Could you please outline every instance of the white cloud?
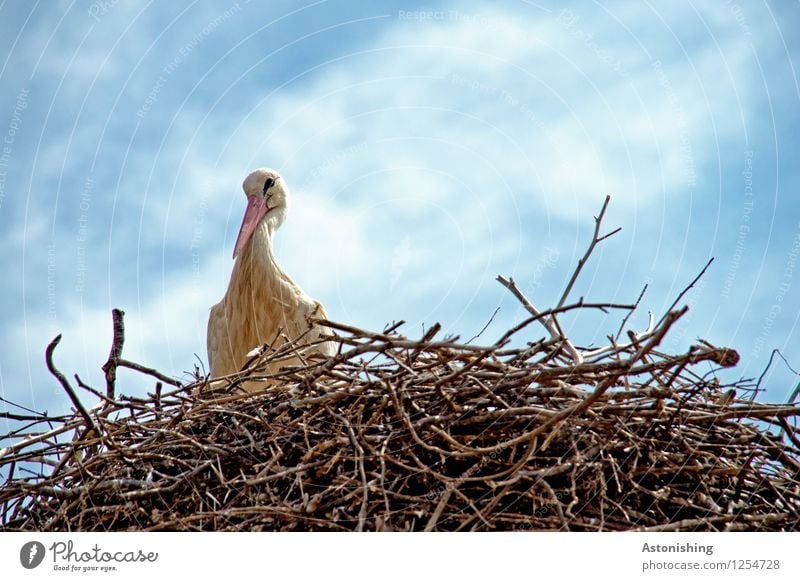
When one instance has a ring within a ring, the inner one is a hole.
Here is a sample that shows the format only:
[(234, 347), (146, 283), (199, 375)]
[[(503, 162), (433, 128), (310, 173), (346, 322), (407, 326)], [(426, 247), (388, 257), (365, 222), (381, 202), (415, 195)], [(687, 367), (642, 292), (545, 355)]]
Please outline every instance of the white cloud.
[[(706, 44), (689, 60), (665, 61), (656, 69), (644, 53), (628, 58), (630, 70), (624, 77), (612, 71), (596, 72), (605, 65), (577, 39), (560, 54), (552, 47), (563, 45), (564, 31), (547, 19), (538, 20), (533, 27), (511, 15), (498, 14), (496, 9), (489, 20), (498, 34), (488, 34), (480, 17), (418, 24), (399, 22), (372, 45), (379, 50), (338, 61), (316, 76), (312, 84), (296, 91), (290, 87), (252, 114), (252, 127), (272, 129), (263, 148), (265, 157), (287, 161), (298, 175), (333, 153), (362, 142), (369, 145), (355, 155), (346, 156), (327, 174), (329, 187), (336, 188), (337, 181), (398, 164), (381, 146), (387, 139), (441, 138), (436, 148), (400, 147), (403, 165), (430, 167), (464, 177), (466, 166), (471, 185), (487, 191), (494, 189), (494, 172), (501, 174), (515, 192), (534, 190), (539, 201), (558, 216), (575, 219), (577, 209), (596, 199), (599, 192), (615, 191), (617, 203), (641, 206), (662, 196), (686, 193), (693, 169), (715, 158), (718, 141), (736, 133), (737, 125), (718, 121), (738, 118), (737, 101), (722, 98), (726, 83), (713, 90), (703, 83), (716, 73), (719, 63), (716, 46)], [(728, 67), (740, 73), (746, 67), (747, 49), (733, 37), (716, 39), (723, 43)], [(454, 150), (463, 145), (475, 149), (485, 160), (485, 166), (468, 166)], [(579, 219), (588, 219), (591, 213), (583, 211)], [(712, 107), (718, 123), (711, 125)], [(738, 95), (746, 106), (747, 94)]]

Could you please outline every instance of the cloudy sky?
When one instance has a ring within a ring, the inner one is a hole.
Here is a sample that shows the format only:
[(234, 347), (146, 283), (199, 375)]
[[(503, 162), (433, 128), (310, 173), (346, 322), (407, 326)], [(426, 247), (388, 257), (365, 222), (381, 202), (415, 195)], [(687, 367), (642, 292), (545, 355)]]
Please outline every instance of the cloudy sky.
[[(240, 182), (254, 168), (268, 166), (280, 170), (294, 194), (289, 218), (275, 240), (282, 266), (338, 320), (375, 329), (402, 318), (410, 335), (439, 320), (448, 332), (471, 338), (500, 307), (484, 338), (488, 343), (524, 314), (494, 277), (512, 275), (539, 307), (553, 306), (590, 237), (594, 216), (609, 193), (608, 229), (622, 225), (622, 232), (601, 245), (575, 291), (593, 301), (633, 302), (646, 282), (649, 288), (634, 327), (644, 327), (647, 309), (659, 316), (712, 256), (715, 262), (699, 285), (684, 298), (692, 310), (664, 346), (682, 352), (698, 337), (739, 350), (743, 357), (735, 377), (758, 375), (776, 348), (799, 370), (800, 257), (800, 90), (797, 77), (800, 2), (545, 3), (393, 2), (161, 2), (0, 0), (0, 272), (0, 396), (21, 404), (58, 412), (67, 405), (60, 387), (44, 368), (44, 346), (58, 333), (64, 334), (55, 359), (60, 368), (98, 386), (110, 343), (112, 307), (126, 311), (126, 357), (179, 377), (205, 360), (205, 329), (209, 307), (222, 297), (232, 267), (231, 252), (245, 204)], [(565, 318), (564, 325), (577, 343), (598, 344), (619, 325), (619, 313)], [(798, 380), (782, 363), (769, 375), (767, 399), (784, 401)], [(151, 386), (122, 370), (121, 389), (135, 394)]]

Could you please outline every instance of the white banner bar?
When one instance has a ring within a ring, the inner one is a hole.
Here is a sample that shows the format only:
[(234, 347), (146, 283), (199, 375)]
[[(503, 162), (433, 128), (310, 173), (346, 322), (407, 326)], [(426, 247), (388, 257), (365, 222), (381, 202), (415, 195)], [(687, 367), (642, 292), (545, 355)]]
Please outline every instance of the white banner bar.
[(183, 580), (298, 579), (322, 580), (399, 579), (415, 581), (431, 580), (556, 579), (800, 579), (800, 533), (389, 533), (1, 533), (0, 538), (0, 578), (9, 580), (86, 578), (145, 581), (179, 576)]

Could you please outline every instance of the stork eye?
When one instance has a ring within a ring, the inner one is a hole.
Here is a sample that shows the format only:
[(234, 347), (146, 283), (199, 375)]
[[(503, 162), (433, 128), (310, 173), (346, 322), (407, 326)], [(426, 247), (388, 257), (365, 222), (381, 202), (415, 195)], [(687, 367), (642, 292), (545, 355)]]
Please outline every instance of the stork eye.
[(268, 190), (274, 185), (275, 181), (273, 178), (269, 178), (265, 181), (263, 189), (263, 194), (266, 195)]

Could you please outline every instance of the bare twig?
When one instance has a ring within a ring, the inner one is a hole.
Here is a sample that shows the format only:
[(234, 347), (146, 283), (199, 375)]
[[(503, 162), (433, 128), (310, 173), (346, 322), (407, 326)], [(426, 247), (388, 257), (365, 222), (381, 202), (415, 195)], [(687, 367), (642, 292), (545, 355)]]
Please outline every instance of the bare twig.
[(578, 264), (571, 277), (561, 297), (556, 306), (560, 307), (564, 305), (576, 282), (582, 270), (597, 244), (621, 231), (620, 227), (604, 235), (600, 235), (600, 227), (610, 201), (610, 195), (607, 195), (600, 212), (594, 219), (595, 223), (594, 231), (592, 240), (583, 256), (578, 262)]
[(479, 338), (486, 330), (490, 326), (500, 309), (499, 305), (494, 311), (489, 319), (486, 323), (481, 329), (480, 331), (467, 341), (464, 343), (471, 344), (475, 340)]
[[(629, 319), (633, 314), (638, 307), (644, 295), (648, 288), (648, 284), (645, 284), (643, 287), (634, 304), (634, 308), (629, 311), (625, 316), (621, 322), (620, 326), (615, 336), (615, 341), (618, 341)], [(652, 313), (650, 313), (651, 327), (652, 325)]]
[[(680, 302), (682, 299), (694, 286), (702, 277), (708, 269), (714, 260), (713, 256), (708, 261), (699, 273), (689, 284), (689, 285), (682, 290), (677, 297), (669, 307), (666, 312), (667, 313), (671, 312)], [(666, 316), (666, 313), (658, 323), (660, 325), (663, 321)]]
[(135, 370), (153, 377), (163, 382), (176, 387), (181, 387), (183, 383), (162, 373), (152, 368), (124, 359), (119, 359), (117, 362), (117, 367), (124, 367)]

